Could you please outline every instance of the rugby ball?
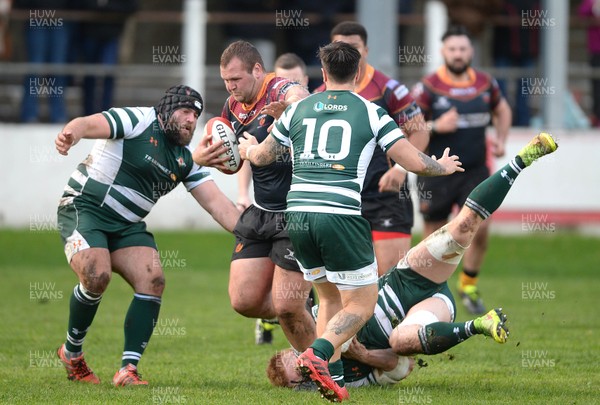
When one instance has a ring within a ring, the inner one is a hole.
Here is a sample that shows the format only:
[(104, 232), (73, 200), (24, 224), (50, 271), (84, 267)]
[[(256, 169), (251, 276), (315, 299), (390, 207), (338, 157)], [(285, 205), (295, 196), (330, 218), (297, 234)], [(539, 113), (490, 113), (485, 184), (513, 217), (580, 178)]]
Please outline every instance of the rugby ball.
[(208, 134), (212, 136), (210, 144), (223, 140), (223, 145), (228, 150), (219, 156), (222, 157), (227, 157), (230, 159), (223, 164), (228, 168), (225, 170), (218, 169), (225, 174), (233, 174), (239, 171), (243, 163), (240, 157), (237, 138), (229, 121), (221, 117), (213, 117), (205, 124), (204, 131), (204, 135)]

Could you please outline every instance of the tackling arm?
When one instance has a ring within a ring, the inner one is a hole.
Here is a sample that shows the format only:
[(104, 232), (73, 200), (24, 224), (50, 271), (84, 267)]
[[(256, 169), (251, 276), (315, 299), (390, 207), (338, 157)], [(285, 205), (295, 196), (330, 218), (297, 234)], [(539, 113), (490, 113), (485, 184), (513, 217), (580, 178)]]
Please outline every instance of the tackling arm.
[(210, 180), (202, 183), (190, 191), (191, 193), (199, 204), (225, 229), (232, 233), (240, 214), (236, 207), (222, 192), (217, 186), (214, 181)]
[(250, 185), (252, 178), (252, 170), (250, 164), (243, 165), (237, 174), (238, 190), (237, 208), (243, 211), (253, 203), (250, 197)]
[(100, 112), (89, 116), (75, 118), (65, 125), (61, 132), (56, 137), (55, 142), (56, 148), (59, 153), (66, 156), (71, 147), (75, 145), (81, 139), (108, 139), (110, 136), (110, 126), (106, 119)]

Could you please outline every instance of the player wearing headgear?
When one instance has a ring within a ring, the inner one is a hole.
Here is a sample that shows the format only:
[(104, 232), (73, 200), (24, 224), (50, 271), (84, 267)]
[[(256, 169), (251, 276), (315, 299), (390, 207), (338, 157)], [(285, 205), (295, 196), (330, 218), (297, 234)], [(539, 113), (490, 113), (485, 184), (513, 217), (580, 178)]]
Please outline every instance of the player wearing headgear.
[[(203, 109), (203, 100), (199, 93), (186, 85), (170, 87), (155, 107), (136, 107), (112, 108), (104, 112), (77, 118), (69, 122), (56, 137), (55, 144), (59, 153), (65, 156), (80, 139), (97, 139), (91, 152), (72, 174), (66, 186), (58, 207), (58, 222), (66, 258), (79, 280), (70, 299), (70, 310), (66, 342), (56, 352), (67, 370), (68, 379), (96, 384), (100, 381), (84, 361), (82, 346), (113, 272), (119, 274), (133, 287), (134, 295), (125, 319), (124, 328), (125, 341), (121, 367), (113, 377), (113, 384), (119, 386), (147, 384), (137, 371), (137, 365), (149, 341), (158, 317), (165, 280), (153, 235), (147, 231), (143, 220), (158, 200), (183, 182), (186, 188), (198, 202), (225, 229), (232, 231), (239, 214), (233, 203), (221, 192), (212, 179), (207, 168), (194, 163), (189, 145), (199, 116)], [(207, 159), (216, 159), (224, 148), (219, 143), (202, 154)]]

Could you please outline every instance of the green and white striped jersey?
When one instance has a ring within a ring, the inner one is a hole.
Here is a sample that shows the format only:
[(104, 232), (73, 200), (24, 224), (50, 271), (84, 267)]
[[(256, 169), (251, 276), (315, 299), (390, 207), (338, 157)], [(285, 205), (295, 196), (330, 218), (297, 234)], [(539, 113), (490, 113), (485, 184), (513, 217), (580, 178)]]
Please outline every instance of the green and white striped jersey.
[(194, 163), (192, 159), (192, 149), (188, 146), (180, 146), (170, 143), (159, 124), (154, 108), (150, 107), (127, 107), (125, 108), (113, 108), (102, 113), (110, 125), (110, 139), (96, 140), (91, 152), (72, 174), (65, 188), (60, 204), (65, 205), (81, 200), (102, 208), (107, 215), (131, 222), (139, 222), (148, 214), (160, 197), (167, 194), (182, 181), (188, 191), (211, 178), (209, 170)]
[(287, 199), (287, 211), (316, 212), (351, 215), (361, 215), (361, 192), (367, 168), (377, 143), (385, 151), (404, 136), (392, 118), (382, 108), (351, 91), (326, 91), (308, 97), (289, 106), (279, 120), (271, 133), (279, 143), (290, 148), (293, 162), (293, 174), (291, 187)]

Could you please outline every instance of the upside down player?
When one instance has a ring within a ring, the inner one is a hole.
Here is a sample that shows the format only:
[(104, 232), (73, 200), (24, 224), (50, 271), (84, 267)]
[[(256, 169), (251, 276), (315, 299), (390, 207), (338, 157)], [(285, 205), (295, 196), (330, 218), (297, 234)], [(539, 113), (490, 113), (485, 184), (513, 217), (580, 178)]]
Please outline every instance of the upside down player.
[[(413, 204), (408, 188), (406, 172), (398, 165), (392, 165), (381, 148), (376, 147), (367, 171), (362, 194), (362, 216), (370, 222), (379, 275), (383, 274), (397, 263), (402, 256), (411, 248), (411, 229), (413, 225)], [(351, 21), (346, 21), (335, 26), (331, 32), (331, 42), (345, 42), (355, 47), (361, 53), (360, 74), (355, 91), (361, 96), (383, 108), (395, 121), (412, 144), (422, 152), (426, 149), (429, 139), (429, 133), (422, 113), (406, 86), (388, 77), (368, 64), (367, 30), (361, 24)], [(314, 91), (319, 92), (326, 90), (324, 84)]]
[[(506, 317), (499, 309), (493, 309), (483, 316), (466, 322), (454, 322), (455, 306), (447, 281), (454, 271), (482, 222), (499, 207), (519, 173), (537, 159), (556, 150), (557, 146), (551, 135), (541, 133), (522, 149), (513, 160), (477, 186), (470, 194), (458, 215), (447, 224), (413, 247), (397, 266), (380, 278), (378, 283), (379, 295), (374, 315), (359, 331), (350, 345), (350, 350), (343, 355), (345, 384), (356, 387), (371, 384), (383, 385), (395, 383), (408, 375), (412, 369), (411, 360), (404, 357), (416, 354), (439, 354), (477, 334), (489, 336), (499, 343), (504, 343), (508, 336)], [(297, 353), (289, 349), (278, 353), (270, 359), (266, 373), (274, 386), (295, 387), (303, 381), (296, 367)]]
[[(280, 160), (264, 167), (252, 166), (251, 174), (253, 178), (255, 203), (245, 208), (235, 228), (236, 243), (230, 268), (229, 293), (231, 304), (235, 311), (247, 317), (268, 319), (277, 317), (290, 344), (298, 350), (305, 350), (315, 338), (315, 327), (310, 314), (306, 309), (306, 302), (312, 285), (304, 280), (294, 256), (294, 251), (288, 236), (284, 215), (287, 194), (291, 181), (291, 160), (288, 151)], [(221, 115), (230, 121), (238, 138), (245, 131), (251, 132), (261, 143), (268, 135), (268, 129), (274, 121), (273, 114), (281, 108), (308, 95), (308, 91), (299, 84), (266, 72), (261, 55), (253, 45), (245, 41), (235, 41), (223, 51), (220, 62), (220, 73), (230, 97), (226, 101)], [(247, 191), (250, 178), (250, 165), (246, 163), (239, 174), (242, 187)]]

